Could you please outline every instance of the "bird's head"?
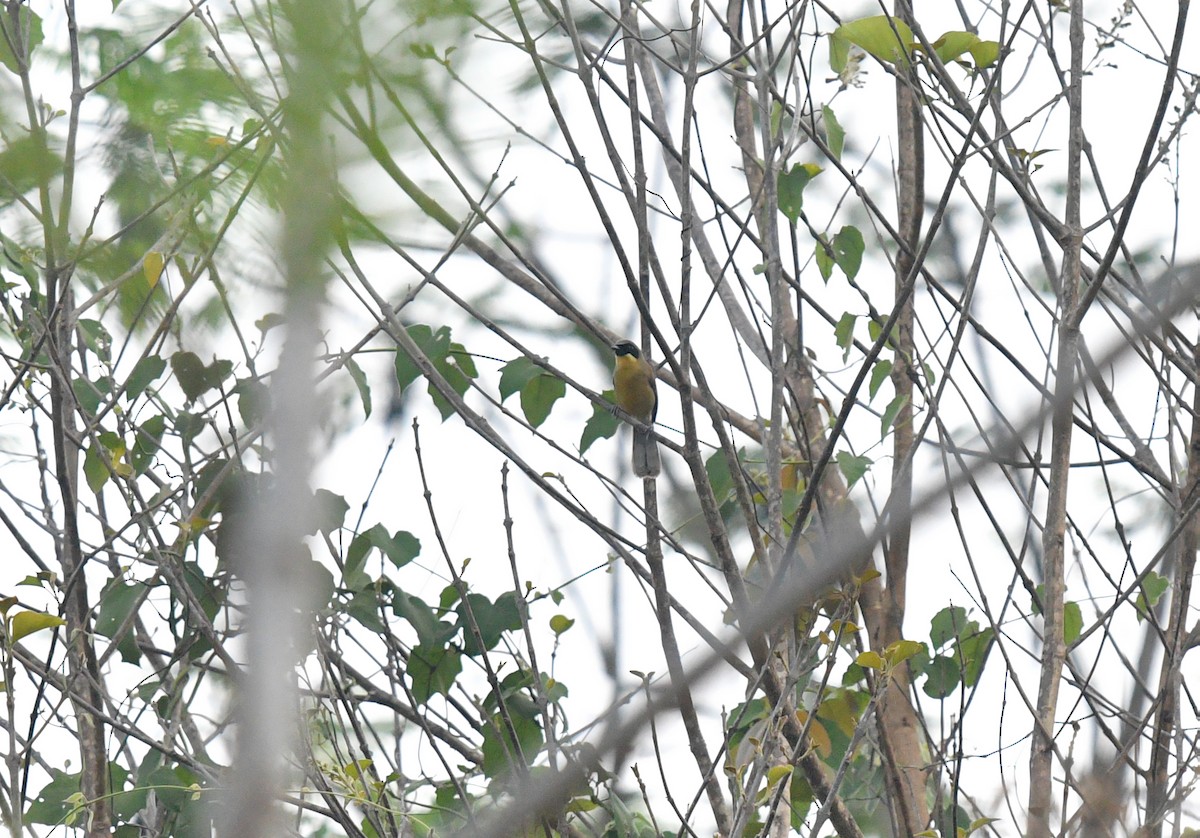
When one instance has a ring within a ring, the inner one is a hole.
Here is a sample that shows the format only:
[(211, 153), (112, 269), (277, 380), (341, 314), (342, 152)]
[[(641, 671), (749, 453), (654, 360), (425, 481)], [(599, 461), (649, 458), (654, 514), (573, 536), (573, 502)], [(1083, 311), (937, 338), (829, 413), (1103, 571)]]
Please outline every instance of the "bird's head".
[(627, 340), (621, 340), (612, 347), (614, 354), (619, 357), (624, 356), (630, 356), (636, 359), (641, 357), (640, 351), (637, 345), (631, 341)]

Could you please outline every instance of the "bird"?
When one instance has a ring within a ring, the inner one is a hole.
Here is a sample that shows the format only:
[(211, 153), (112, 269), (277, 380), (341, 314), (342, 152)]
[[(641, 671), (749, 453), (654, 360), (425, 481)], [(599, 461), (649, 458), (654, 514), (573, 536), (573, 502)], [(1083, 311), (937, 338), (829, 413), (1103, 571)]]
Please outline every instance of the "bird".
[(642, 357), (638, 346), (630, 340), (622, 340), (611, 347), (616, 357), (613, 378), (614, 392), (617, 405), (624, 411), (645, 425), (633, 427), (632, 466), (635, 476), (646, 479), (653, 479), (659, 475), (661, 467), (658, 445), (650, 426), (655, 420), (658, 407), (654, 368)]

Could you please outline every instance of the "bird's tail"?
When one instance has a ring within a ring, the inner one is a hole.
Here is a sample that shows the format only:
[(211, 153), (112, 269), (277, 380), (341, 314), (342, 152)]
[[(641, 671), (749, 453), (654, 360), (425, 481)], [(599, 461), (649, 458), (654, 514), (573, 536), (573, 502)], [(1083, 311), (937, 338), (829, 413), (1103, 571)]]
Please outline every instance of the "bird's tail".
[(661, 468), (660, 456), (657, 441), (650, 430), (634, 427), (633, 432), (632, 457), (632, 465), (635, 476), (642, 478), (655, 478), (660, 474)]

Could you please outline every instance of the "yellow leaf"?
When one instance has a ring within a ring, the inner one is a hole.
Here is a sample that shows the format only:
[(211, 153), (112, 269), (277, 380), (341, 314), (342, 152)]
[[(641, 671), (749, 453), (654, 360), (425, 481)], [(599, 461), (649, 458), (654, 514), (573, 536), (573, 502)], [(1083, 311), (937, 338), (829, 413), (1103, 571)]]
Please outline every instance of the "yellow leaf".
[(24, 637), (41, 630), (65, 625), (65, 620), (56, 616), (33, 611), (22, 611), (14, 615), (10, 620), (10, 642), (14, 643)]
[(868, 582), (881, 577), (881, 573), (876, 568), (869, 568), (860, 575), (857, 575), (853, 577), (855, 583), (860, 586)]
[(894, 666), (912, 657), (922, 649), (922, 643), (910, 640), (899, 640), (888, 645), (884, 651), (889, 666)]
[(78, 817), (79, 813), (86, 808), (87, 801), (82, 792), (75, 792), (66, 798), (64, 802), (72, 806), (72, 808), (65, 817), (65, 823), (70, 826), (74, 824)]
[[(906, 23), (897, 18), (880, 15), (850, 21), (835, 29), (831, 36), (835, 41), (852, 43), (884, 62), (907, 66), (914, 41), (913, 33)], [(839, 60), (845, 64), (846, 47), (838, 47)], [(841, 68), (833, 64), (834, 71), (840, 72)], [(831, 44), (831, 56), (834, 48)]]
[[(822, 723), (814, 718), (812, 723), (809, 727), (808, 734), (813, 747), (821, 758), (828, 758), (832, 752), (832, 744), (828, 732)], [(802, 726), (808, 721), (808, 711), (798, 711), (796, 715)]]
[(1001, 46), (997, 41), (982, 41), (969, 49), (977, 68), (986, 68), (991, 66), (999, 57)]
[(757, 796), (756, 800), (760, 805), (768, 802), (774, 790), (778, 785), (781, 780), (790, 776), (793, 768), (789, 765), (776, 765), (768, 769), (767, 774), (767, 784)]
[(767, 776), (768, 787), (774, 787), (784, 778), (790, 776), (792, 769), (791, 765), (777, 765), (768, 769)]
[(832, 743), (826, 728), (819, 721), (815, 721), (809, 730), (809, 736), (819, 756), (823, 759), (828, 759), (832, 754)]
[(151, 288), (155, 287), (164, 269), (164, 258), (162, 253), (157, 251), (150, 251), (145, 256), (143, 260), (143, 272), (148, 284)]
[(133, 475), (133, 470), (131, 466), (123, 461), (126, 453), (126, 448), (124, 443), (119, 443), (115, 448), (110, 450), (110, 466), (114, 474), (124, 477), (128, 477)]
[(193, 535), (204, 530), (211, 522), (211, 520), (200, 516), (193, 516), (185, 521), (178, 521), (173, 524), (180, 529), (181, 533), (185, 538), (189, 538)]
[(226, 147), (229, 143), (227, 138), (223, 136), (217, 136), (210, 136), (205, 140), (206, 144), (212, 147)]
[(875, 651), (866, 651), (858, 655), (855, 662), (861, 667), (879, 670), (883, 669), (883, 660)]

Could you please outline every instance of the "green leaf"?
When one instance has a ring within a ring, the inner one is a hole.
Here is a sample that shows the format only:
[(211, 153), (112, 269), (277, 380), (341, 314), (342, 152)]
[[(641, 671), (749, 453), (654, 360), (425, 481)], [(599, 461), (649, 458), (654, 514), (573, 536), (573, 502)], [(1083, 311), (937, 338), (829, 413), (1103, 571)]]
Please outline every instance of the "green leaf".
[(113, 380), (107, 376), (103, 376), (93, 381), (83, 378), (72, 380), (72, 390), (81, 409), (88, 414), (94, 416), (99, 412), (101, 405), (112, 391), (113, 387)]
[(907, 397), (902, 395), (897, 395), (888, 405), (883, 414), (881, 422), (881, 439), (886, 436), (897, 416), (907, 402)]
[[(435, 333), (430, 326), (423, 324), (416, 324), (407, 328), (407, 333), (426, 357), (436, 364), (440, 360), (444, 360), (450, 350), (451, 342), (450, 327), (442, 326)], [(395, 365), (396, 378), (401, 392), (422, 375), (420, 369), (404, 350), (398, 348), (396, 352)]]
[(843, 362), (847, 359), (850, 353), (853, 341), (853, 332), (858, 316), (849, 312), (844, 312), (835, 327), (835, 336), (836, 344), (844, 350), (843, 355)]
[(528, 357), (521, 356), (506, 364), (502, 367), (499, 388), (501, 403), (514, 393), (521, 392), (527, 384), (541, 374), (543, 370)]
[(123, 661), (136, 664), (140, 661), (141, 655), (132, 632), (128, 630), (122, 638), (116, 638), (117, 631), (137, 605), (140, 598), (148, 588), (142, 583), (125, 584), (119, 579), (115, 579), (102, 592), (95, 622), (95, 632), (104, 637), (118, 640), (118, 647)]
[(975, 686), (980, 676), (994, 637), (994, 632), (991, 628), (987, 628), (960, 640), (958, 646), (958, 656), (963, 668), (963, 682), (968, 687)]
[[(510, 591), (498, 597), (494, 603), (485, 596), (468, 592), (464, 602), (460, 602), (457, 609), (465, 636), (464, 653), (470, 656), (476, 656), (496, 647), (505, 632), (519, 630), (522, 626), (515, 593)], [(478, 629), (483, 648), (471, 630), (467, 614), (468, 607)]]
[(370, 387), (364, 372), (356, 361), (348, 355), (345, 359), (345, 367), (354, 382), (357, 389), (364, 412), (364, 418), (370, 418), (372, 410), (372, 399)]
[(377, 524), (370, 530), (358, 533), (352, 540), (348, 549), (342, 569), (342, 582), (346, 588), (357, 591), (365, 588), (371, 584), (371, 578), (363, 571), (372, 545), (372, 530), (379, 529), (387, 536), (382, 524)]
[[(971, 46), (980, 42), (977, 35), (964, 31), (948, 31), (931, 43), (937, 56), (945, 65), (969, 50)], [(917, 49), (922, 49), (918, 44)]]
[(823, 122), (827, 140), (826, 144), (833, 159), (840, 160), (844, 147), (845, 132), (832, 108), (826, 105), (822, 107)]
[[(0, 198), (6, 201), (31, 191), (43, 184), (51, 182), (62, 170), (63, 164), (59, 155), (31, 136), (25, 135), (9, 139), (0, 153), (0, 171), (5, 173), (8, 182), (0, 183)], [(0, 36), (0, 56), (7, 52), (7, 40)]]
[(225, 359), (214, 359), (214, 361), (205, 368), (206, 381), (209, 389), (214, 389), (219, 387), (229, 376), (232, 372), (233, 368), (233, 362)]
[(940, 649), (961, 636), (972, 634), (978, 630), (978, 624), (968, 620), (965, 608), (957, 606), (947, 606), (939, 611), (931, 620), (931, 626), (929, 635), (931, 644), (934, 649)]
[(460, 591), (457, 585), (451, 584), (447, 584), (442, 590), (439, 597), (438, 608), (443, 611), (449, 611), (460, 599)]
[[(171, 805), (183, 794), (176, 788), (181, 785), (179, 776), (170, 768), (163, 766), (155, 767), (146, 759), (139, 769), (137, 785), (134, 789), (115, 796), (113, 803), (114, 813), (120, 816), (123, 822), (128, 822), (139, 811), (146, 807), (150, 790), (154, 789), (157, 801), (162, 810), (173, 813), (178, 812), (178, 805)], [(122, 831), (119, 827), (115, 835), (122, 836)]]
[(838, 36), (834, 33), (829, 34), (829, 63), (832, 71), (840, 77), (846, 71), (849, 61), (851, 42), (842, 37)]
[(570, 629), (574, 625), (575, 620), (568, 618), (565, 615), (559, 614), (552, 616), (549, 622), (550, 627), (556, 636), (560, 636)]
[(188, 402), (192, 402), (209, 390), (220, 386), (232, 371), (232, 362), (225, 360), (215, 360), (207, 366), (193, 353), (181, 350), (173, 355), (170, 362), (173, 371)]
[(850, 663), (841, 680), (842, 685), (847, 687), (865, 681), (866, 675), (864, 668), (855, 663)]
[[(531, 689), (536, 682), (534, 675), (529, 669), (521, 668), (507, 674), (500, 683), (498, 689), (488, 693), (484, 700), (483, 707), (488, 710), (495, 710), (499, 708), (501, 701), (507, 701), (516, 697), (521, 696), (525, 699), (523, 703), (528, 704), (528, 698), (524, 695), (526, 691)], [(519, 709), (514, 706), (513, 710)]]
[(835, 262), (831, 245), (824, 234), (820, 234), (814, 245), (814, 258), (823, 280), (826, 282), (831, 278)]
[(112, 339), (111, 335), (100, 321), (89, 319), (79, 319), (78, 325), (83, 344), (90, 350), (102, 361), (106, 363), (111, 360), (111, 353)]
[(921, 642), (919, 651), (914, 655), (908, 659), (907, 663), (911, 679), (915, 681), (918, 676), (924, 675), (927, 671), (931, 663), (931, 658), (929, 648), (927, 644)]
[(225, 592), (216, 585), (212, 576), (203, 570), (198, 563), (193, 561), (184, 563), (183, 568), (185, 581), (206, 617), (211, 621), (225, 603)]
[(808, 183), (823, 171), (822, 167), (813, 163), (795, 164), (788, 172), (779, 172), (777, 188), (779, 210), (794, 224), (798, 221), (803, 205), (803, 193)]
[(1043, 613), (1042, 604), (1045, 600), (1046, 596), (1045, 587), (1045, 583), (1038, 583), (1035, 588), (1035, 592), (1036, 596), (1032, 598), (1031, 605), (1031, 610), (1034, 615), (1040, 615)]
[(403, 531), (398, 531), (392, 535), (388, 534), (380, 523), (368, 531), (371, 544), (379, 549), (395, 567), (399, 568), (407, 564), (420, 555), (420, 541), (410, 533)]
[(420, 542), (416, 537), (406, 531), (398, 531), (393, 534), (391, 544), (384, 550), (391, 562), (397, 567), (401, 567), (416, 558), (420, 553)]
[(478, 377), (478, 371), (475, 365), (473, 357), (465, 348), (461, 343), (452, 343), (450, 349), (450, 356), (453, 360), (454, 365), (466, 376), (473, 379)]
[(137, 427), (134, 437), (134, 444), (128, 461), (136, 474), (142, 474), (150, 467), (161, 445), (161, 441), (166, 425), (166, 418), (162, 414), (151, 417)]
[(328, 534), (341, 527), (349, 508), (347, 501), (341, 496), (324, 489), (319, 489), (314, 493), (315, 525), (309, 530), (309, 534), (320, 532)]
[(944, 699), (957, 688), (960, 682), (960, 667), (958, 661), (951, 657), (943, 655), (939, 655), (932, 660), (926, 670), (927, 677), (923, 685), (924, 692), (931, 697), (937, 699)]
[(409, 622), (417, 634), (420, 645), (435, 646), (442, 644), (456, 633), (456, 626), (438, 620), (434, 612), (427, 603), (400, 590), (395, 590), (393, 598), (393, 612), (396, 616)]
[(1077, 602), (1071, 601), (1064, 603), (1063, 618), (1063, 630), (1065, 643), (1069, 646), (1078, 639), (1082, 631), (1083, 619), (1081, 609)]
[(75, 808), (68, 800), (80, 791), (80, 773), (70, 774), (52, 768), (50, 772), (52, 779), (37, 794), (23, 817), (27, 822), (57, 826), (68, 823), (68, 817)]
[(238, 413), (246, 427), (251, 429), (258, 428), (262, 423), (270, 410), (270, 390), (260, 379), (248, 378), (239, 381), (233, 390), (238, 395)]
[[(516, 764), (531, 765), (545, 743), (541, 728), (536, 719), (529, 713), (513, 712), (517, 709), (510, 704), (508, 708), (507, 720), (498, 714), (491, 719), (490, 723), (484, 725), (482, 750), (484, 759), (481, 768), (485, 777), (494, 778), (507, 774)], [(513, 741), (512, 733), (517, 736)]]
[(303, 581), (302, 586), (307, 606), (321, 613), (328, 613), (330, 604), (336, 592), (336, 585), (333, 574), (325, 565), (313, 558), (302, 563), (298, 570)]
[(553, 678), (543, 673), (541, 678), (547, 699), (551, 702), (558, 702), (568, 697), (569, 693), (568, 689), (564, 683)]
[(7, 618), (9, 623), (9, 642), (14, 643), (33, 633), (65, 625), (67, 621), (57, 616), (34, 611), (21, 611)]
[(808, 814), (815, 799), (811, 786), (805, 777), (798, 773), (793, 773), (789, 787), (790, 821), (793, 831), (800, 834), (804, 834)]
[(178, 351), (171, 357), (170, 364), (173, 372), (188, 402), (194, 401), (208, 389), (205, 373), (205, 366), (198, 356), (191, 352), (185, 351)]
[(267, 313), (262, 317), (255, 321), (255, 325), (264, 337), (271, 329), (281, 326), (285, 323), (285, 319), (281, 314), (275, 313)]
[(839, 451), (836, 456), (838, 466), (846, 480), (847, 488), (851, 487), (867, 472), (873, 461), (865, 456), (857, 456), (845, 451)]
[[(477, 377), (478, 373), (470, 355), (460, 343), (450, 343), (446, 353), (437, 359), (432, 359), (435, 367), (451, 387), (459, 396), (463, 396), (470, 386), (471, 380)], [(453, 404), (447, 399), (430, 383), (428, 391), (444, 422), (456, 412)], [(450, 332), (446, 328), (447, 336)]]
[(769, 703), (763, 698), (749, 700), (738, 705), (727, 715), (726, 725), (730, 748), (735, 751), (737, 748), (758, 722), (766, 718), (770, 713), (771, 708)]
[(565, 382), (551, 374), (543, 372), (527, 383), (521, 390), (520, 398), (522, 409), (528, 422), (535, 428), (540, 426), (548, 417), (555, 403), (565, 396), (566, 388)]
[(145, 391), (148, 386), (160, 377), (165, 370), (167, 363), (161, 356), (149, 355), (139, 360), (127, 378), (124, 393), (125, 397), (129, 402), (133, 402)]
[(125, 583), (115, 578), (100, 595), (100, 605), (96, 612), (96, 633), (112, 640), (116, 635), (116, 631), (130, 614), (146, 587), (142, 582)]
[[(723, 450), (716, 450), (705, 462), (705, 469), (718, 505), (723, 505), (729, 498), (733, 491), (734, 485), (726, 455)], [(739, 448), (738, 455), (738, 461), (742, 459), (744, 452)]]
[[(910, 59), (914, 36), (909, 26), (899, 19), (884, 15), (879, 15), (847, 22), (831, 32), (831, 58), (834, 50), (833, 41), (852, 43), (884, 63), (907, 65)], [(842, 47), (841, 52), (841, 66), (833, 66), (834, 71), (840, 73), (844, 67), (848, 48)]]
[[(20, 586), (28, 586), (44, 588), (51, 591), (58, 590), (58, 575), (53, 571), (39, 571), (35, 574), (29, 574), (16, 584)], [(0, 601), (0, 614), (6, 613), (8, 608), (17, 602), (16, 597), (2, 597)]]
[(987, 68), (999, 58), (1000, 44), (994, 41), (983, 41), (975, 34), (963, 31), (948, 31), (931, 44), (940, 60), (945, 64), (949, 63), (965, 53), (970, 53), (977, 69)]
[(110, 477), (110, 472), (108, 464), (109, 456), (103, 446), (93, 443), (88, 448), (85, 454), (83, 467), (86, 483), (93, 493), (99, 494), (104, 485)]
[[(580, 453), (584, 454), (597, 439), (607, 439), (613, 437), (620, 425), (612, 410), (599, 404), (593, 403), (593, 413), (586, 423), (579, 443)], [(605, 400), (611, 403), (615, 400), (612, 389), (605, 391), (601, 394)]]
[(865, 246), (862, 234), (856, 227), (846, 225), (833, 237), (832, 248), (837, 265), (850, 280), (854, 279), (861, 265)]
[(883, 359), (876, 362), (873, 368), (869, 384), (869, 393), (871, 400), (875, 397), (884, 380), (886, 381), (892, 370), (893, 366), (891, 360)]
[(378, 594), (371, 586), (358, 591), (344, 607), (345, 613), (371, 632), (383, 634), (389, 630), (381, 618)]
[(423, 705), (435, 694), (448, 694), (462, 668), (462, 654), (451, 647), (438, 644), (432, 645), (421, 644), (413, 648), (410, 652), (406, 671), (412, 683), (413, 696), (418, 705)]
[(203, 415), (196, 414), (185, 411), (181, 411), (175, 416), (174, 429), (180, 436), (184, 446), (190, 446), (197, 436), (205, 427), (206, 421)]
[(1149, 610), (1155, 607), (1169, 587), (1169, 579), (1150, 570), (1145, 577), (1141, 586), (1141, 591), (1135, 601), (1139, 621), (1149, 616)]

